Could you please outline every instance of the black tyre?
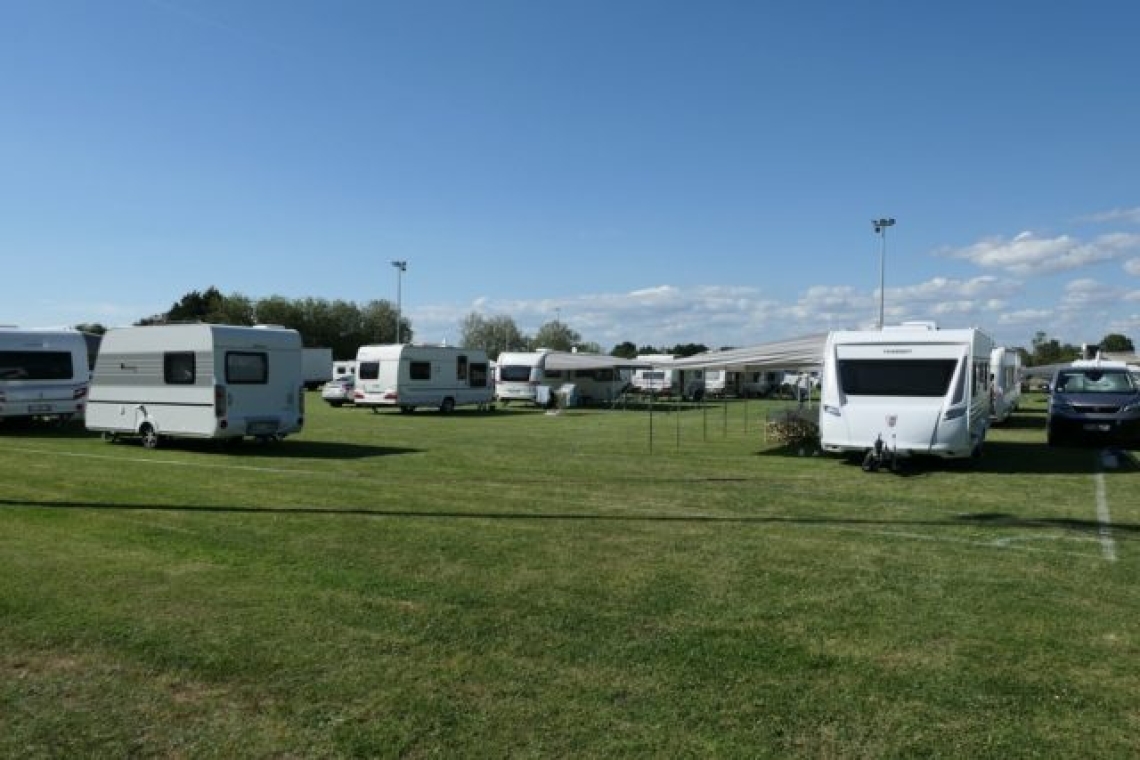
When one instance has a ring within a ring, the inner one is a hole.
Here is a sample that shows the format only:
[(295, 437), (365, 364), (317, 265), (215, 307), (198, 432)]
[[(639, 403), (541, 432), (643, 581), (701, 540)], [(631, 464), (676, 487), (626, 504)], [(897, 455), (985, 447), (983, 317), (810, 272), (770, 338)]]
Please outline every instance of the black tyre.
[(442, 402), (440, 407), (440, 411), (445, 414), (449, 414), (454, 411), (455, 406), (455, 402), (453, 398), (447, 396)]
[(148, 423), (144, 423), (141, 427), (139, 433), (140, 433), (142, 446), (147, 449), (156, 449), (159, 444), (159, 436), (153, 426)]

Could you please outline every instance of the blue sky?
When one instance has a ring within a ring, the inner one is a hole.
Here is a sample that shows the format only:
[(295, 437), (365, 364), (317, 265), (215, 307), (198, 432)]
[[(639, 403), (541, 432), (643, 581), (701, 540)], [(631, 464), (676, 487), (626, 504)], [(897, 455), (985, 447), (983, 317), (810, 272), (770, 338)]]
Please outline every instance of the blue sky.
[(456, 340), (465, 314), (508, 315), (527, 333), (556, 317), (607, 350), (620, 341), (742, 346), (834, 328), (873, 326), (877, 319), (880, 244), (870, 220), (895, 217), (886, 239), (886, 320), (932, 319), (947, 327), (980, 326), (1007, 345), (1028, 345), (1037, 331), (1073, 344), (1121, 331), (1140, 345), (1140, 5), (1133, 2), (746, 2), (249, 0), (0, 0), (0, 323), (41, 326), (96, 322), (121, 326), (163, 310), (189, 290), (365, 301), (396, 298), (394, 259), (408, 260), (401, 300), (419, 341)]

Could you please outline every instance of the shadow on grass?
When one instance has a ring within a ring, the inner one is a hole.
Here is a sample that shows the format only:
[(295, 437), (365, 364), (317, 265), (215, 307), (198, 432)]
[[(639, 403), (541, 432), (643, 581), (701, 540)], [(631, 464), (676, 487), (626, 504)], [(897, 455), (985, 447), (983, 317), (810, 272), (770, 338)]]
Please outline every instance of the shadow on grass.
[[(379, 446), (341, 442), (313, 441), (287, 439), (279, 442), (262, 443), (248, 439), (227, 439), (221, 440), (182, 438), (164, 438), (158, 450), (181, 451), (220, 455), (238, 458), (251, 457), (274, 459), (303, 460), (355, 460), (393, 455), (423, 453), (421, 449)], [(129, 437), (118, 440), (112, 445), (141, 448), (140, 439)]]
[[(566, 522), (758, 525), (809, 525), (889, 529), (957, 527), (968, 526), (1031, 529), (1057, 529), (1099, 537), (1106, 528), (1099, 521), (1071, 518), (1031, 518), (1002, 513), (962, 514), (939, 519), (888, 519), (805, 515), (799, 516), (783, 515), (749, 516), (554, 513), (426, 511), (354, 507), (255, 507), (188, 505), (156, 505), (55, 500), (27, 501), (0, 498), (0, 508), (36, 508), (66, 510), (162, 512), (192, 512), (209, 514), (322, 516), (332, 518), (344, 516), (373, 517), (379, 519)], [(1114, 536), (1140, 537), (1140, 523), (1112, 523), (1110, 528)]]
[(6, 420), (0, 423), (0, 438), (43, 439), (81, 439), (98, 437), (99, 434), (87, 430), (82, 423), (73, 421), (61, 424), (48, 422), (35, 422), (19, 420)]
[[(904, 460), (900, 472), (893, 473), (906, 478), (943, 472), (970, 472), (1012, 475), (1035, 474), (1063, 474), (1076, 475), (1103, 472), (1107, 475), (1130, 473), (1140, 471), (1140, 465), (1131, 453), (1113, 446), (1106, 447), (1102, 441), (1089, 440), (1060, 447), (1051, 447), (1043, 443), (990, 441), (985, 444), (983, 456), (979, 460), (967, 459), (949, 460), (936, 457), (915, 456)], [(764, 449), (756, 453), (759, 457), (796, 458), (814, 457), (824, 463), (833, 462), (841, 466), (861, 467), (862, 456), (842, 457), (817, 454), (818, 450), (810, 445), (800, 446), (795, 445)], [(1114, 461), (1106, 466), (1106, 457)]]

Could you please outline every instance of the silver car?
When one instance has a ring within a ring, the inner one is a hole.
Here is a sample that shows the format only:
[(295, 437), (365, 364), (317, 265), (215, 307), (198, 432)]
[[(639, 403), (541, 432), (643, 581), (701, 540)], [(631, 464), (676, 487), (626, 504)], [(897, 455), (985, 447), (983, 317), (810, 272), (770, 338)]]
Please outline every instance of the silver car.
[(332, 407), (339, 407), (347, 403), (354, 403), (355, 376), (351, 374), (346, 374), (329, 381), (322, 386), (321, 395), (323, 400), (327, 401)]

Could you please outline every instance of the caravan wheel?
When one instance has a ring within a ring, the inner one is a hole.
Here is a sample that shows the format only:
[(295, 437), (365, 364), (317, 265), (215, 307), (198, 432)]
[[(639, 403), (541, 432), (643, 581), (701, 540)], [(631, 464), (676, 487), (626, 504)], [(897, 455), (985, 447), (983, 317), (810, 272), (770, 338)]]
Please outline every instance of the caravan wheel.
[(154, 449), (158, 447), (159, 443), (159, 436), (153, 426), (148, 423), (144, 423), (139, 430), (143, 447), (149, 449)]
[(440, 407), (440, 411), (445, 414), (448, 414), (454, 411), (455, 406), (455, 402), (453, 398), (448, 397), (443, 399)]

